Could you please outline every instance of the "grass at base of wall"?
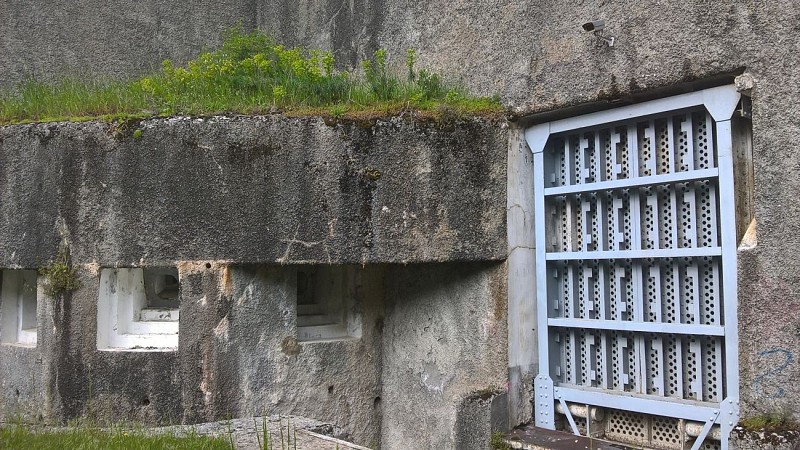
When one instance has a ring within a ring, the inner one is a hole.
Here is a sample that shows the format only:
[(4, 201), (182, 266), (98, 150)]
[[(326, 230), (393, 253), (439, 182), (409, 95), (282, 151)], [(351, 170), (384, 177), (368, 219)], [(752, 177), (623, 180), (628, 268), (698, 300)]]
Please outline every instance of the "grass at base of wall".
[(465, 116), (503, 116), (504, 110), (498, 99), (470, 95), (459, 83), (450, 82), (436, 73), (416, 67), (417, 54), (409, 49), (404, 56), (404, 76), (395, 74), (403, 64), (392, 65), (388, 53), (381, 48), (370, 58), (362, 61), (358, 70), (343, 71), (335, 69), (336, 62), (332, 53), (301, 48), (287, 48), (258, 31), (246, 33), (236, 28), (228, 31), (220, 49), (203, 53), (180, 68), (167, 59), (158, 72), (129, 81), (67, 78), (51, 83), (32, 80), (0, 93), (0, 124), (96, 119), (109, 120), (181, 115), (248, 114), (289, 113), (295, 115), (322, 115), (336, 118), (378, 113), (394, 115), (409, 111), (422, 112), (430, 116), (448, 115)]
[(72, 428), (59, 431), (36, 431), (21, 425), (11, 425), (0, 429), (0, 449), (55, 450), (166, 450), (191, 449), (200, 450), (230, 450), (231, 446), (225, 439), (200, 436), (147, 435), (142, 432), (118, 429), (109, 431), (85, 427)]

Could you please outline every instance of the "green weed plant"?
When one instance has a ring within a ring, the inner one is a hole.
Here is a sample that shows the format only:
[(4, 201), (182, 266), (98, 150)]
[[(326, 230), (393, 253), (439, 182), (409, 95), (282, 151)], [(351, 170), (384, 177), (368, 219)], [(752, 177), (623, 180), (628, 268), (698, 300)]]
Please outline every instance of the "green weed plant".
[(371, 58), (361, 61), (360, 70), (337, 70), (335, 57), (331, 52), (285, 47), (259, 31), (247, 32), (235, 28), (226, 32), (220, 49), (202, 53), (183, 67), (165, 59), (160, 71), (129, 81), (98, 80), (92, 81), (67, 77), (54, 84), (31, 80), (11, 90), (0, 92), (0, 124), (43, 121), (133, 118), (180, 115), (239, 114), (259, 114), (279, 111), (313, 115), (321, 114), (339, 117), (367, 112), (392, 113), (410, 109), (435, 113), (444, 109), (466, 115), (499, 115), (504, 111), (497, 98), (474, 97), (457, 83), (447, 82), (437, 74), (416, 68), (417, 55), (415, 50), (407, 50), (405, 63), (407, 75), (398, 77), (389, 67), (389, 53), (384, 49), (377, 50)]

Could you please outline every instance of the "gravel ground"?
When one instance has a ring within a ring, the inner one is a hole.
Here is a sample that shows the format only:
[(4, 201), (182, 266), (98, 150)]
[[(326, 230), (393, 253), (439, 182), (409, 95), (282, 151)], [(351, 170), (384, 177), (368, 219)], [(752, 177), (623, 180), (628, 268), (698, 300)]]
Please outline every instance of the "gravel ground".
[[(294, 416), (276, 416), (259, 417), (188, 425), (178, 425), (163, 427), (147, 428), (142, 431), (155, 434), (170, 433), (179, 436), (185, 434), (208, 435), (232, 440), (236, 450), (313, 450), (373, 450), (368, 447), (360, 446), (341, 439), (342, 430), (330, 424), (307, 418)], [(31, 428), (41, 430), (64, 430), (64, 427), (54, 427), (30, 424)], [(270, 446), (264, 447), (263, 429), (265, 424), (269, 434)], [(0, 422), (0, 428), (12, 424)]]
[(364, 447), (335, 438), (340, 434), (341, 430), (331, 425), (311, 419), (293, 416), (269, 416), (264, 418), (260, 417), (190, 425), (171, 426), (151, 429), (154, 433), (169, 432), (177, 434), (194, 432), (199, 435), (213, 435), (232, 439), (237, 450), (259, 450), (263, 448), (263, 424), (266, 423), (267, 431), (270, 435), (271, 446), (269, 450), (336, 450), (370, 450), (369, 447)]

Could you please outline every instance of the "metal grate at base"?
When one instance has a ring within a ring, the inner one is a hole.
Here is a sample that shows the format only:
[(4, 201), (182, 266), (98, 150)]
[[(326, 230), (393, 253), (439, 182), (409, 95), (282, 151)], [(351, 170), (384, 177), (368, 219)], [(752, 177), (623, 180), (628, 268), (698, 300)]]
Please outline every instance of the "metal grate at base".
[[(691, 448), (694, 443), (694, 438), (686, 434), (683, 421), (679, 419), (638, 413), (620, 410), (606, 409), (604, 414), (601, 414), (602, 421), (592, 421), (593, 436), (599, 438), (640, 449), (665, 450), (685, 450)], [(709, 438), (700, 446), (700, 450), (721, 450), (720, 442)], [(562, 431), (571, 432), (570, 426), (564, 415), (558, 415), (557, 428)], [(585, 435), (585, 418), (574, 417), (580, 434)]]
[(651, 439), (651, 424), (648, 416), (625, 411), (616, 410), (612, 410), (608, 416), (607, 422), (605, 428), (605, 438), (611, 440), (634, 445), (646, 445), (650, 443)]

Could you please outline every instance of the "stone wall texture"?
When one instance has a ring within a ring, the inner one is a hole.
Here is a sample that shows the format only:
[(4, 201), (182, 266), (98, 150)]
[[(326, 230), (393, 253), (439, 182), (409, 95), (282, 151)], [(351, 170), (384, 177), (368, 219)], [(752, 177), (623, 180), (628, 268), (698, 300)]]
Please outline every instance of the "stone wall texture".
[[(54, 423), (87, 417), (99, 422), (124, 421), (146, 424), (191, 423), (274, 414), (304, 415), (336, 425), (344, 437), (369, 446), (405, 449), (410, 442), (453, 442), (465, 428), (457, 426), (460, 404), (476, 391), (502, 389), (506, 378), (507, 329), (505, 272), (506, 131), (498, 124), (477, 120), (440, 124), (401, 119), (382, 122), (341, 123), (274, 117), (147, 120), (128, 124), (68, 123), (0, 127), (0, 266), (4, 268), (38, 269), (57, 258), (58, 247), (68, 246), (81, 288), (51, 296), (45, 289), (46, 277), (38, 277), (38, 346), (0, 345), (0, 422), (16, 418)], [(180, 284), (179, 346), (172, 351), (98, 350), (97, 339), (101, 268), (111, 267), (166, 267), (177, 267)], [(298, 343), (298, 266), (346, 264), (348, 310), (361, 324), (359, 337)], [(489, 426), (476, 432), (468, 429), (477, 448), (489, 440)], [(422, 423), (428, 427), (421, 441), (408, 432)]]
[[(100, 123), (63, 123), (0, 127), (0, 215), (5, 226), (0, 229), (0, 263), (5, 267), (37, 267), (52, 259), (60, 242), (70, 243), (77, 262), (107, 265), (156, 265), (179, 260), (221, 260), (242, 263), (373, 263), (503, 259), (506, 253), (505, 234), (506, 132), (488, 121), (470, 120), (447, 128), (400, 119), (377, 123), (326, 123), (321, 119), (291, 119), (271, 116), (254, 118), (160, 119), (131, 124), (128, 128)], [(142, 130), (140, 139), (133, 137), (134, 130)]]

